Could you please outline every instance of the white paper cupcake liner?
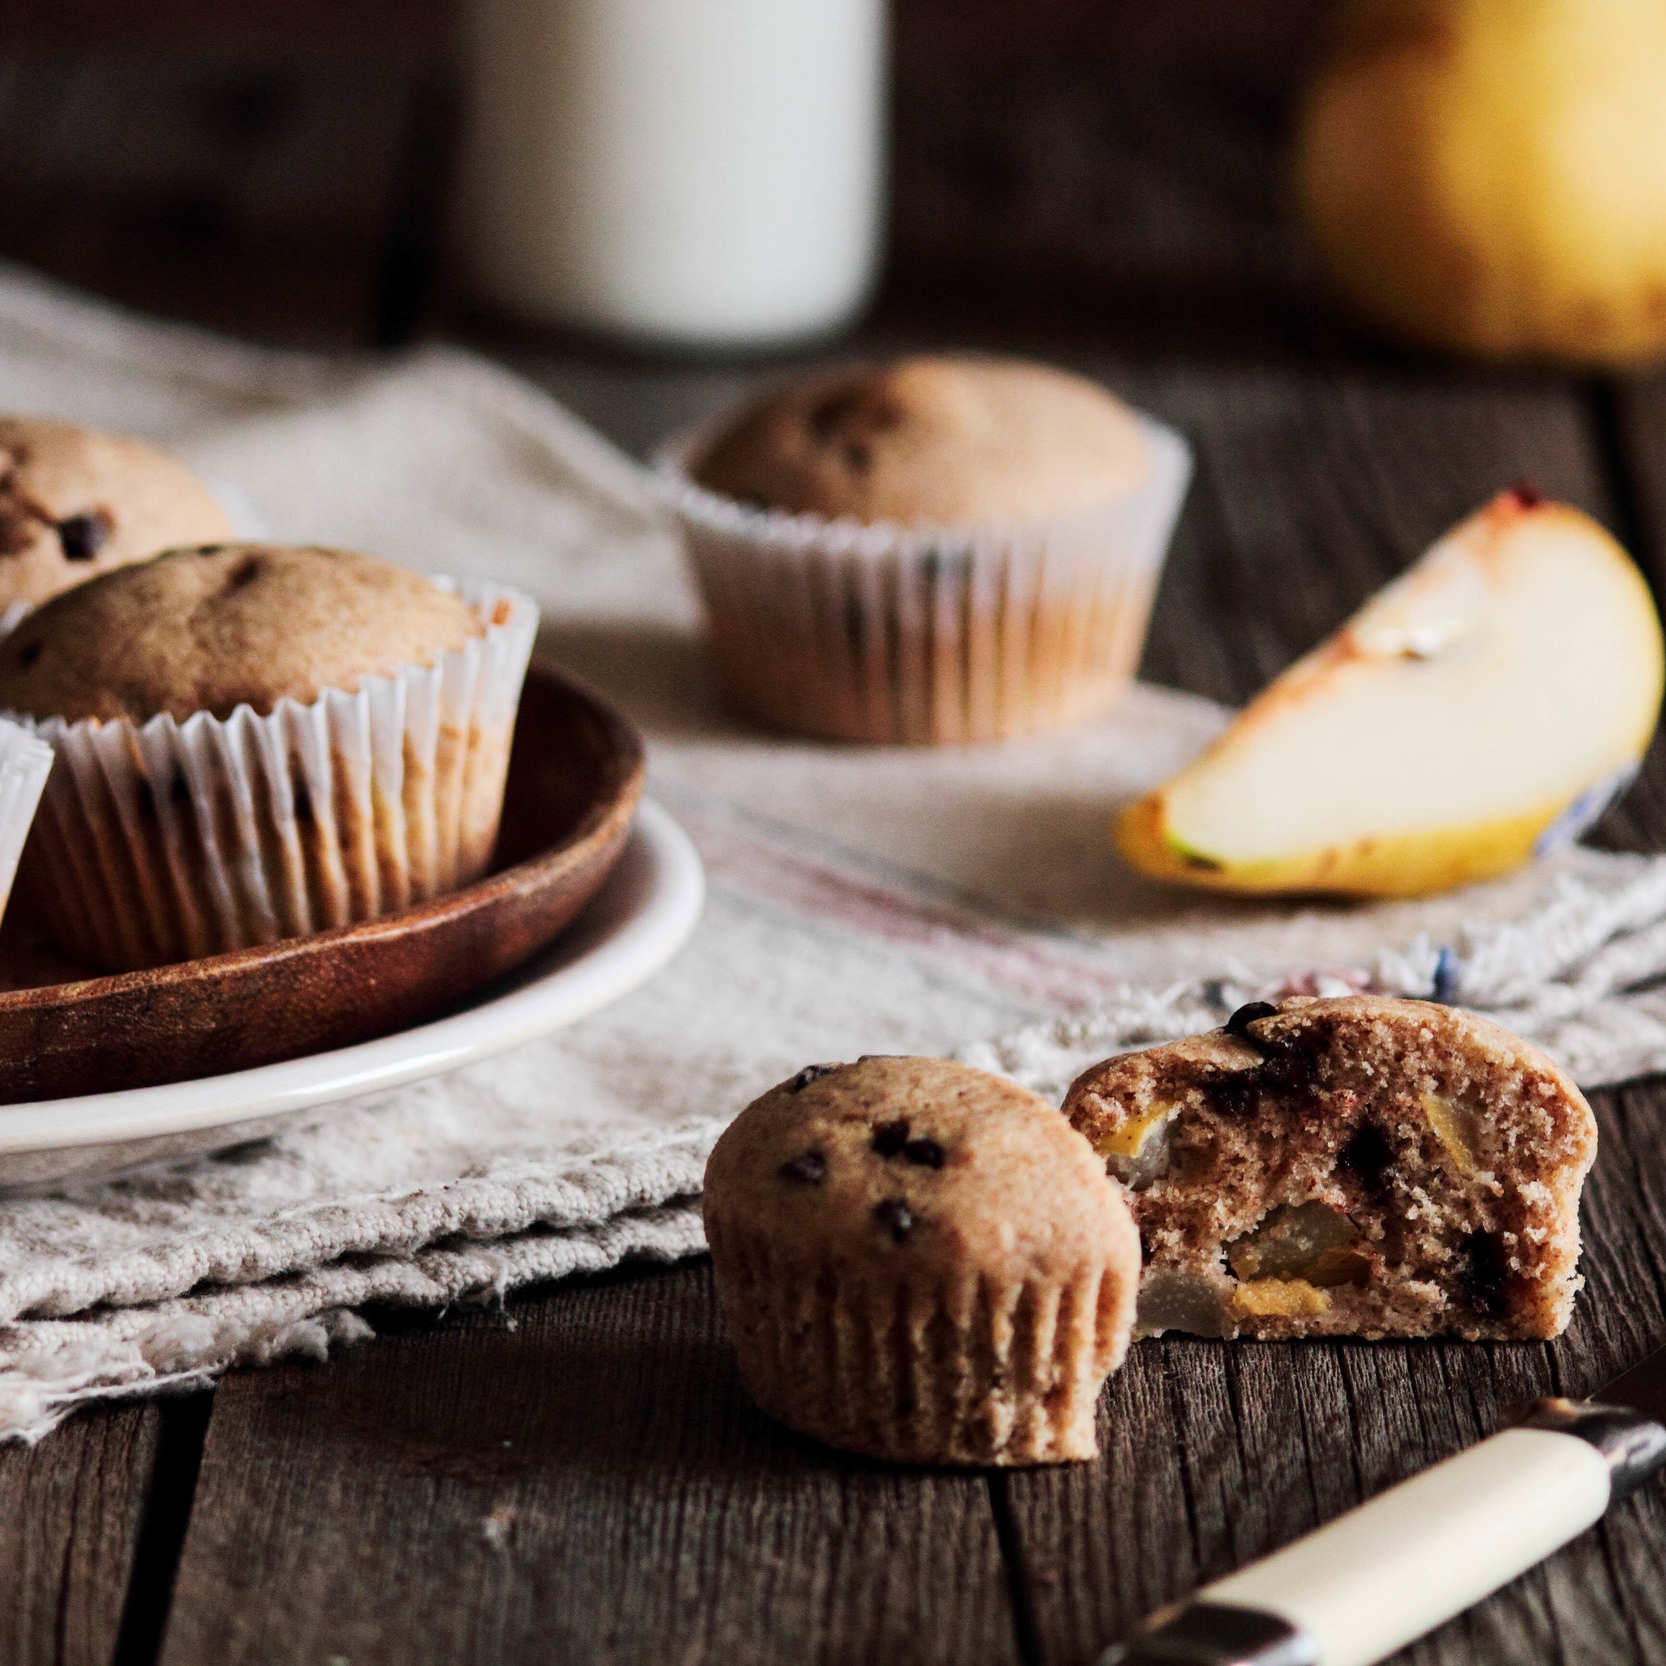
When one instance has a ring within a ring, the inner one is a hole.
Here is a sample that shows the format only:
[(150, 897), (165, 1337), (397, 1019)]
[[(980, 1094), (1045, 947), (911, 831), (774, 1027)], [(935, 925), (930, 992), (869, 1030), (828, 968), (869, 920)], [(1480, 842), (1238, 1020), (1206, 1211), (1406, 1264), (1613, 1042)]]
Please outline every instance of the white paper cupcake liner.
[(53, 750), (20, 724), (0, 719), (0, 918), (4, 915), (28, 832), (32, 824), (53, 763)]
[(668, 444), (656, 461), (662, 497), (679, 521), (704, 596), (718, 668), (731, 695), (743, 709), (782, 729), (835, 739), (922, 744), (1000, 739), (1063, 726), (1107, 707), (1135, 673), (1164, 556), (1191, 475), (1191, 452), (1178, 434), (1142, 416), (1153, 464), (1145, 484), (1098, 510), (1044, 522), (972, 528), (915, 528), (753, 508), (709, 491), (690, 478), (684, 465), (700, 452), (704, 434)]
[(537, 627), (538, 610), (530, 598), (500, 586), (459, 587), (486, 625), (484, 634), (426, 667), (411, 665), (392, 677), (366, 677), (355, 694), (330, 689), (308, 704), (285, 698), (265, 717), (242, 705), (224, 720), (200, 712), (181, 722), (164, 713), (144, 723), (21, 719), (57, 755), (25, 862), (25, 879), (39, 894), (44, 921), (66, 950), (101, 968), (133, 969), (263, 944), (377, 917), (470, 883), (487, 869), (496, 839), (516, 710)]

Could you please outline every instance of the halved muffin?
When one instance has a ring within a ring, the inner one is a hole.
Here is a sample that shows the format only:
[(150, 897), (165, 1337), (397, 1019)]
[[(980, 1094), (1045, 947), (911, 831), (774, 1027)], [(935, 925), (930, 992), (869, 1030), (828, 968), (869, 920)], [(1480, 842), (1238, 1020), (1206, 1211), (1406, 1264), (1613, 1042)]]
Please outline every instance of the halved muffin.
[(1071, 1086), (1064, 1111), (1128, 1188), (1146, 1257), (1138, 1313), (1143, 1333), (1175, 1329), (1220, 1336), (1391, 1335), (1545, 1338), (1565, 1329), (1578, 1287), (1578, 1199), (1597, 1147), (1595, 1119), (1575, 1084), (1540, 1050), (1473, 1014), (1434, 1003), (1362, 996), (1263, 1003), (1240, 1009), (1223, 1029), (1095, 1065)]

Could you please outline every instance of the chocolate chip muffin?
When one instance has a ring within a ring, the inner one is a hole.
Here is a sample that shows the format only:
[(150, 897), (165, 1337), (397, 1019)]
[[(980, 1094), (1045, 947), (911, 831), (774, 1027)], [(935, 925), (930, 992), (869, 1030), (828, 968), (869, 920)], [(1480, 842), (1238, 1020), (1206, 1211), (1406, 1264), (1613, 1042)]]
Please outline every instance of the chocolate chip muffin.
[(731, 696), (744, 711), (778, 727), (831, 738), (920, 744), (1001, 738), (1060, 726), (1104, 707), (1134, 672), (1160, 560), (1190, 471), (1184, 443), (1091, 381), (1049, 366), (1009, 358), (922, 356), (824, 373), (771, 392), (666, 462), (663, 474), (703, 588), (719, 667)]
[(149, 558), (166, 548), (227, 538), (233, 532), (223, 509), (204, 483), (172, 455), (136, 439), (104, 433), (45, 418), (0, 416), (0, 613), (19, 602), (37, 605), (108, 570)]
[(719, 1140), (706, 1169), (704, 1215), (720, 1296), (744, 1380), (761, 1406), (784, 1423), (833, 1445), (907, 1463), (1018, 1465), (1092, 1457), (1097, 1391), (1127, 1351), (1139, 1266), (1139, 1242), (1120, 1189), (1054, 1107), (1011, 1082), (946, 1060), (870, 1056), (853, 1064), (809, 1066), (747, 1107)]
[(27, 718), (58, 755), (23, 873), (60, 945), (93, 965), (119, 971), (218, 953), (373, 918), (468, 883), (486, 870), (496, 837), (518, 697), (536, 627), (536, 610), (526, 598), (493, 588), (471, 597), (369, 556), (336, 550), (233, 543), (178, 550), (108, 573), (43, 605), (0, 643), (0, 707)]
[(1577, 1088), (1540, 1050), (1470, 1013), (1429, 1002), (1349, 997), (1246, 1006), (1222, 1030), (1098, 1064), (1077, 1079), (1064, 1112), (1127, 1187), (1148, 1257), (1139, 1300), (1139, 1330), (1267, 1337), (1326, 1335), (1550, 1338), (1565, 1329), (1578, 1287), (1578, 1199), (1597, 1146), (1594, 1117)]

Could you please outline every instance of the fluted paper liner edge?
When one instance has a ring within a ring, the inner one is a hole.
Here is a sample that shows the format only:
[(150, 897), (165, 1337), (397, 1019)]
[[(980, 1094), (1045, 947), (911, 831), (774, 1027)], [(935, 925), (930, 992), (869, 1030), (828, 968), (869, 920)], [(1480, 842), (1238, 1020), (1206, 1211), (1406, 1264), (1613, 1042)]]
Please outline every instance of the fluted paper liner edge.
[(662, 447), (655, 461), (660, 496), (679, 524), (704, 598), (718, 667), (731, 696), (751, 714), (788, 731), (854, 741), (928, 744), (999, 739), (1062, 727), (1108, 706), (1137, 669), (1161, 566), (1192, 473), (1191, 452), (1180, 435), (1141, 414), (1153, 462), (1146, 483), (1092, 512), (1009, 526), (916, 528), (754, 508), (707, 490), (684, 471), (705, 436), (685, 435)]
[(771, 1243), (742, 1224), (713, 1217), (708, 1198), (706, 1225), (722, 1305), (744, 1383), (761, 1408), (790, 1427), (833, 1446), (899, 1462), (976, 1466), (1025, 1466), (1095, 1457), (1095, 1415), (1102, 1381), (1126, 1358), (1133, 1312), (1132, 1291), (1119, 1290), (1115, 1268), (1087, 1260), (1071, 1276), (1002, 1284), (968, 1270), (963, 1276), (910, 1278), (828, 1262), (819, 1266), (781, 1265)]

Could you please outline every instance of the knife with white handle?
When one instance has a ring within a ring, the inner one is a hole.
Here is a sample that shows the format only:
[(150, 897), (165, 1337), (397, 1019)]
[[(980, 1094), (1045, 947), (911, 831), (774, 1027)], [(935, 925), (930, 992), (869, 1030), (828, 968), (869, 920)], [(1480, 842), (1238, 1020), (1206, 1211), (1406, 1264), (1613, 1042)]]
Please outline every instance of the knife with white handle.
[(1666, 1464), (1666, 1354), (1665, 1347), (1614, 1381), (1594, 1400), (1543, 1399), (1532, 1404), (1516, 1424), (1405, 1481), (1293, 1543), (1152, 1615), (1127, 1640), (1103, 1653), (1098, 1666), (1369, 1666), (1473, 1604), (1563, 1546)]

